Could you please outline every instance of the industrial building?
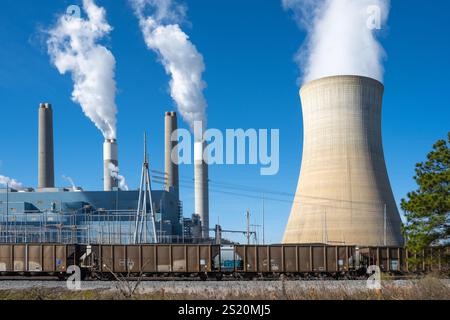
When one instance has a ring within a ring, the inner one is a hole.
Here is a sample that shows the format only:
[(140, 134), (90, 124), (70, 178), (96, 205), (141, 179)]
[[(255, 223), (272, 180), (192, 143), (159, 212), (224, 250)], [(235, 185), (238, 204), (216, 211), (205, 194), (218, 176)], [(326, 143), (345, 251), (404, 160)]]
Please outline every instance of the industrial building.
[(371, 78), (350, 75), (328, 77), (312, 81), (304, 85), (300, 91), (302, 105), (304, 136), (302, 161), (298, 185), (287, 226), (284, 234), (283, 243), (320, 243), (338, 245), (386, 246), (402, 246), (404, 241), (401, 232), (401, 221), (391, 188), (386, 168), (382, 144), (381, 129), (381, 113), (384, 88), (383, 84)]
[[(104, 162), (104, 191), (85, 191), (81, 188), (56, 188), (54, 181), (53, 110), (49, 103), (39, 105), (38, 162), (38, 187), (16, 190), (9, 187), (0, 190), (0, 242), (5, 243), (41, 242), (107, 244), (129, 244), (136, 243), (136, 232), (141, 232), (139, 243), (163, 242), (168, 243), (209, 241), (208, 237), (201, 239), (201, 222), (195, 213), (192, 218), (183, 218), (182, 204), (179, 198), (178, 167), (170, 158), (171, 152), (177, 142), (171, 141), (172, 133), (177, 127), (176, 112), (167, 112), (165, 116), (166, 161), (165, 184), (165, 190), (153, 190), (149, 187), (149, 197), (142, 197), (142, 190), (123, 191), (118, 186), (118, 180), (111, 172), (111, 166), (118, 167), (118, 152), (117, 139), (106, 139), (103, 146)], [(139, 229), (137, 222), (141, 216), (146, 218), (145, 223), (153, 222), (153, 227)], [(145, 205), (140, 205), (144, 198)]]
[[(384, 157), (381, 133), (381, 114), (384, 86), (379, 81), (366, 77), (349, 75), (328, 77), (309, 82), (300, 89), (303, 115), (304, 132), (303, 155), (297, 190), (283, 239), (283, 244), (318, 244), (368, 246), (401, 246), (405, 243), (401, 233), (401, 220), (390, 185)], [(38, 165), (38, 185), (36, 189), (14, 190), (10, 188), (0, 190), (0, 242), (22, 243), (27, 242), (86, 243), (95, 244), (170, 243), (184, 242), (210, 243), (208, 179), (208, 167), (203, 155), (206, 144), (202, 137), (196, 137), (194, 148), (194, 167), (195, 211), (190, 218), (184, 218), (180, 197), (177, 152), (177, 116), (175, 112), (165, 112), (165, 168), (163, 173), (164, 190), (152, 190), (145, 146), (141, 182), (139, 190), (125, 191), (120, 189), (117, 171), (119, 164), (118, 143), (116, 139), (106, 139), (103, 145), (104, 191), (85, 191), (81, 188), (56, 188), (54, 182), (53, 115), (52, 106), (47, 103), (39, 106)], [(216, 242), (220, 243), (222, 230), (216, 225)]]

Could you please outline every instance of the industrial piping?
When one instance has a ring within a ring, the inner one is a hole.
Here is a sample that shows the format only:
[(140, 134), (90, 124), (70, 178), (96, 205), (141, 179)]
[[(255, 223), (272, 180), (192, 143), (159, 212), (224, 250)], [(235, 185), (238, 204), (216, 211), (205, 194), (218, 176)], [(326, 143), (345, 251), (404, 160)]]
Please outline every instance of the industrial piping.
[(175, 149), (178, 143), (177, 140), (173, 141), (172, 138), (173, 133), (177, 130), (177, 116), (176, 112), (166, 112), (165, 115), (165, 175), (166, 173), (165, 182), (165, 191), (172, 192), (178, 196), (179, 196), (179, 182), (178, 159), (178, 153)]
[(118, 148), (116, 139), (106, 139), (103, 145), (104, 167), (104, 191), (113, 191), (113, 189), (118, 187), (118, 180), (113, 175), (113, 171), (118, 171)]
[(39, 107), (39, 118), (38, 141), (38, 189), (50, 188), (54, 188), (54, 162), (53, 129), (53, 116), (51, 103), (41, 103)]

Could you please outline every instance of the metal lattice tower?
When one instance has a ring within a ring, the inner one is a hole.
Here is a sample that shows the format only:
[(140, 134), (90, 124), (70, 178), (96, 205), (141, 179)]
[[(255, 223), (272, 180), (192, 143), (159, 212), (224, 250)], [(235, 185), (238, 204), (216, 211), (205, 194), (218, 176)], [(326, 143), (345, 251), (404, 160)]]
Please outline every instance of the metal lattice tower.
[[(151, 192), (152, 192), (149, 166), (147, 150), (147, 138), (145, 133), (144, 135), (144, 160), (142, 168), (137, 211), (136, 212), (136, 216), (134, 238), (134, 243), (157, 243), (154, 209)], [(150, 232), (151, 234), (151, 239), (147, 239)], [(148, 209), (147, 200), (150, 204)], [(150, 222), (150, 228), (148, 227)]]

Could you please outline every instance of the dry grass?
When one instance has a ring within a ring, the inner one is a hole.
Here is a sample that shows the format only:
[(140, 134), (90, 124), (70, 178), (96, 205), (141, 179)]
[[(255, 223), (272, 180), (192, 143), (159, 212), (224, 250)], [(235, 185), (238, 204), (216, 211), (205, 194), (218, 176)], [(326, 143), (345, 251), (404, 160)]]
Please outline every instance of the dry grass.
[(325, 281), (316, 283), (312, 285), (300, 285), (296, 282), (283, 281), (269, 282), (256, 286), (251, 284), (238, 286), (228, 283), (211, 283), (211, 287), (196, 289), (192, 286), (188, 285), (180, 287), (173, 283), (167, 283), (167, 286), (152, 289), (144, 288), (137, 290), (132, 296), (121, 294), (121, 290), (113, 289), (106, 289), (71, 291), (63, 289), (47, 289), (39, 288), (15, 290), (0, 290), (0, 300), (117, 300), (128, 299), (151, 300), (228, 300), (233, 299), (244, 300), (369, 300), (450, 300), (450, 287), (440, 279), (428, 276), (422, 279), (400, 284), (390, 281), (384, 281), (381, 290), (368, 290), (364, 285), (358, 286), (353, 286), (344, 281), (340, 284), (331, 285)]

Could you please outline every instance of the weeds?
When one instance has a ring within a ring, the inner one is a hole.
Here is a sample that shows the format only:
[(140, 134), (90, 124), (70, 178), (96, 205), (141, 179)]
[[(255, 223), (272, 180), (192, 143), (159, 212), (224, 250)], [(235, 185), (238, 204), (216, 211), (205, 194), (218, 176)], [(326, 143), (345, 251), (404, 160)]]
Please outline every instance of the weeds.
[(392, 281), (383, 281), (381, 290), (370, 290), (365, 287), (364, 282), (345, 281), (331, 282), (324, 281), (308, 282), (294, 281), (246, 282), (203, 282), (197, 285), (186, 285), (181, 283), (167, 282), (160, 282), (154, 285), (144, 286), (141, 291), (134, 290), (136, 283), (131, 286), (128, 282), (125, 287), (119, 288), (123, 283), (115, 289), (105, 289), (70, 291), (65, 289), (45, 288), (38, 288), (14, 290), (0, 290), (0, 300), (119, 300), (128, 299), (151, 300), (228, 300), (232, 299), (245, 300), (278, 300), (282, 299), (287, 300), (413, 300), (450, 300), (450, 287), (449, 282), (430, 276), (418, 280)]

